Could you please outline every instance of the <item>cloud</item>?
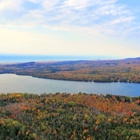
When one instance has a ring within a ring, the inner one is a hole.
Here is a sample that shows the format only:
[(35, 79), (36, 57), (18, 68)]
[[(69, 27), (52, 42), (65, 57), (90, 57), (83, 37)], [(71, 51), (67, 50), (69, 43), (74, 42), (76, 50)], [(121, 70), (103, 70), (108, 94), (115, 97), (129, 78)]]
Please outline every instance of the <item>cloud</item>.
[(70, 6), (68, 7), (72, 7), (76, 9), (80, 9), (85, 8), (90, 4), (90, 0), (80, 0), (82, 1), (74, 0), (68, 0), (64, 2), (64, 4), (66, 7)]
[(0, 11), (17, 11), (22, 9), (20, 9), (21, 7), (22, 1), (20, 0), (1, 0), (0, 3)]
[[(12, 30), (10, 31), (6, 29), (1, 29), (0, 27), (0, 36), (1, 42), (0, 40), (1, 48), (0, 53), (27, 54), (39, 54), (48, 55), (46, 54), (53, 55), (82, 55), (100, 55), (119, 56), (125, 56), (129, 55), (130, 56), (134, 56), (139, 55), (140, 48), (139, 47), (136, 51), (132, 48), (127, 48), (125, 47), (126, 43), (125, 43), (120, 40), (114, 43), (113, 39), (111, 41), (106, 38), (96, 38), (92, 39), (88, 38), (85, 38), (85, 35), (81, 35), (79, 36), (75, 34), (71, 33), (67, 34), (66, 32), (65, 36), (61, 34), (60, 33), (58, 37), (57, 34), (53, 35), (48, 33), (49, 34), (41, 34), (37, 32), (31, 33), (32, 32), (22, 31), (14, 31)], [(132, 45), (130, 44), (129, 43), (128, 47)], [(112, 48), (113, 45), (113, 50)], [(126, 52), (128, 53), (123, 53)]]
[(46, 0), (42, 2), (42, 6), (45, 8), (48, 8), (46, 10), (53, 7), (58, 4), (59, 0), (52, 0), (50, 1)]
[(128, 24), (132, 22), (134, 22), (132, 21), (136, 18), (132, 16), (133, 17), (129, 16), (131, 17), (121, 17), (118, 19), (113, 20), (111, 23), (111, 24), (115, 25), (116, 24), (120, 24), (124, 23)]
[(41, 1), (39, 0), (27, 0), (34, 3), (39, 3)]
[[(8, 0), (1, 0), (0, 3), (0, 11), (4, 11), (0, 14), (0, 19), (1, 24), (10, 24), (18, 26), (22, 25), (25, 26), (36, 26), (49, 27), (53, 29), (69, 30), (73, 29), (77, 31), (82, 32), (93, 35), (118, 35), (116, 36), (122, 35), (122, 30), (124, 35), (125, 33), (130, 34), (135, 31), (133, 30), (129, 30), (135, 26), (135, 28), (139, 27), (135, 22), (136, 16), (134, 12), (129, 9), (127, 5), (122, 3), (118, 0), (62, 0)], [(28, 7), (27, 5), (30, 1), (30, 5), (35, 4), (33, 8)], [(12, 14), (13, 13), (9, 19), (9, 15), (12, 10)]]

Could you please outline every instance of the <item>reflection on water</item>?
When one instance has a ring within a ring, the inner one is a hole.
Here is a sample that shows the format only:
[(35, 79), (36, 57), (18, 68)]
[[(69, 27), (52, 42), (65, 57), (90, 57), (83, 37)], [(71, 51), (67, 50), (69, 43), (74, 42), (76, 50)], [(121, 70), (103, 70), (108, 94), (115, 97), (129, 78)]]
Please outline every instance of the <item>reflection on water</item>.
[(66, 92), (69, 93), (80, 93), (78, 92), (87, 93), (106, 94), (108, 94), (125, 95), (128, 96), (140, 96), (140, 84), (128, 83), (103, 83), (85, 82), (70, 81), (56, 80), (45, 79), (30, 77), (32, 76), (20, 76), (12, 74), (1, 74), (0, 77), (0, 93), (23, 92), (22, 93), (26, 92), (31, 93), (36, 93), (40, 94), (45, 92), (46, 93)]

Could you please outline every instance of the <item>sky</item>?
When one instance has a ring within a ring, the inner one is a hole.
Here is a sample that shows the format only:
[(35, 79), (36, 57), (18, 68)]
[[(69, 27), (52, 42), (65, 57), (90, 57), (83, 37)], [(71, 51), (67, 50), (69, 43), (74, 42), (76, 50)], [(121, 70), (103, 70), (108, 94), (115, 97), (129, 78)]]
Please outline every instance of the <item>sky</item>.
[(140, 0), (0, 0), (0, 55), (7, 54), (30, 55), (55, 55), (96, 56), (105, 56), (117, 58), (136, 57), (140, 56)]

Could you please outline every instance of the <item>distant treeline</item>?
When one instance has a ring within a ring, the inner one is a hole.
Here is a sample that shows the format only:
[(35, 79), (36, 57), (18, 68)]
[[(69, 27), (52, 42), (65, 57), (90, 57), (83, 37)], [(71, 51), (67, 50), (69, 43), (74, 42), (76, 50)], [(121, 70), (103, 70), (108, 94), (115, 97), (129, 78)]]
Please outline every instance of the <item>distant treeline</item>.
[(140, 140), (140, 97), (130, 98), (130, 97), (110, 95), (109, 94), (105, 96), (104, 95), (88, 94), (83, 93), (73, 94), (68, 93), (44, 94), (39, 95), (35, 94), (21, 93), (0, 94), (0, 140)]
[(0, 65), (0, 73), (12, 73), (20, 75), (29, 75), (35, 77), (51, 79), (68, 80), (76, 81), (80, 81), (109, 82), (125, 82), (140, 83), (140, 60), (138, 57), (137, 59), (133, 59), (115, 60), (108, 60), (100, 61), (102, 60), (94, 61), (83, 60), (75, 61), (68, 61), (48, 62), (32, 62), (26, 63), (10, 64)]

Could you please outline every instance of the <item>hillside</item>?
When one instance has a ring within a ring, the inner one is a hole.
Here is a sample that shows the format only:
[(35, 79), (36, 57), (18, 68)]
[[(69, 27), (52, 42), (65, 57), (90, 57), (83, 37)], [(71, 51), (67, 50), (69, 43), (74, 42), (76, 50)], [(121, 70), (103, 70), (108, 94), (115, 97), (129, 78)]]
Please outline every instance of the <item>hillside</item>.
[(0, 65), (0, 73), (12, 73), (20, 75), (28, 75), (36, 77), (44, 78), (49, 79), (70, 80), (77, 81), (85, 81), (106, 82), (116, 82), (120, 81), (121, 82), (125, 82), (140, 83), (140, 59), (138, 58), (137, 58), (130, 59), (116, 60), (95, 60), (97, 61), (89, 60), (70, 61), (44, 62), (30, 62), (24, 63), (10, 64)]
[(140, 139), (140, 97), (134, 98), (119, 96), (106, 95), (106, 96), (101, 95), (89, 94), (81, 94), (83, 93), (75, 94), (61, 93), (51, 94), (44, 94), (40, 95), (30, 94), (12, 93), (14, 94), (0, 94), (0, 140), (9, 140), (13, 139), (28, 140), (89, 140), (138, 140)]

